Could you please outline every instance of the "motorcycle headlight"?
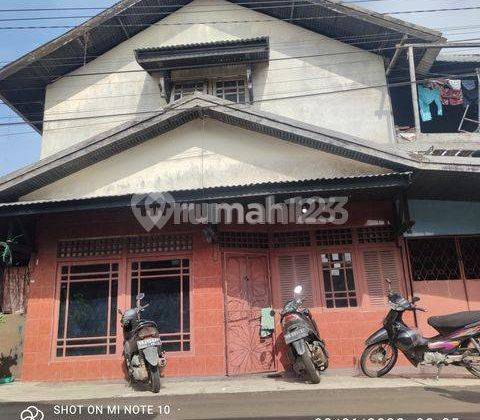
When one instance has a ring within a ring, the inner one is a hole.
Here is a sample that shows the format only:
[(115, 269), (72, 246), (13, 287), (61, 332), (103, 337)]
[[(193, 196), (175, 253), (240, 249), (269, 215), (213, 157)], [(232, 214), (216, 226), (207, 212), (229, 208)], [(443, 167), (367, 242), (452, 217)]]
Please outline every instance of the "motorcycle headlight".
[(142, 327), (138, 333), (138, 337), (142, 339), (150, 337), (155, 336), (158, 334), (157, 330), (153, 327), (144, 327), (143, 329)]

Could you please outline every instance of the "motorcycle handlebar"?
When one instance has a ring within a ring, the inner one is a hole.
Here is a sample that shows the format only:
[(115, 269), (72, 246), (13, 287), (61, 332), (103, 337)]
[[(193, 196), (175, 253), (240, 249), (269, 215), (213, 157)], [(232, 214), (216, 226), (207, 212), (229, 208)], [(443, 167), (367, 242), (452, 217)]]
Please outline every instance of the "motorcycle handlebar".
[(421, 307), (413, 306), (412, 305), (412, 309), (415, 310), (423, 312), (427, 312), (427, 309)]

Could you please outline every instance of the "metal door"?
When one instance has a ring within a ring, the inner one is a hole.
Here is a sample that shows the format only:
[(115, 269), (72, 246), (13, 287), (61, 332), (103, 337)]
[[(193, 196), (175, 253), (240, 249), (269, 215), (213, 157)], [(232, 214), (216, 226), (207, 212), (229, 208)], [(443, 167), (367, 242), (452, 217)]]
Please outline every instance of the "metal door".
[(234, 375), (267, 372), (275, 370), (274, 349), (274, 340), (273, 336), (265, 338), (260, 337), (261, 317), (261, 309), (271, 306), (271, 296), (269, 276), (268, 259), (267, 255), (249, 254), (226, 254), (224, 258), (225, 297), (226, 311), (226, 336), (227, 358), (227, 375)]
[(414, 295), (420, 297), (419, 305), (428, 309), (426, 313), (420, 312), (416, 313), (418, 325), (425, 335), (434, 335), (439, 333), (427, 324), (427, 319), (432, 316), (445, 315), (456, 312), (469, 310), (468, 297), (464, 275), (464, 271), (456, 238), (452, 237), (442, 238), (416, 239), (408, 241), (410, 256), (410, 262), (412, 271), (413, 289)]

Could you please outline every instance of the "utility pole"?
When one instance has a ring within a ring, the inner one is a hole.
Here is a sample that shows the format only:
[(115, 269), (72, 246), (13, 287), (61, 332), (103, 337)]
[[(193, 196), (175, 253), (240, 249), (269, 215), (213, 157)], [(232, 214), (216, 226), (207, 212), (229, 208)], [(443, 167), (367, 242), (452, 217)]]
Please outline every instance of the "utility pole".
[(417, 135), (421, 133), (420, 120), (419, 108), (418, 97), (417, 84), (415, 71), (414, 52), (414, 47), (409, 45), (408, 50), (408, 57), (410, 74), (411, 92), (412, 96), (414, 117), (415, 125), (415, 130)]

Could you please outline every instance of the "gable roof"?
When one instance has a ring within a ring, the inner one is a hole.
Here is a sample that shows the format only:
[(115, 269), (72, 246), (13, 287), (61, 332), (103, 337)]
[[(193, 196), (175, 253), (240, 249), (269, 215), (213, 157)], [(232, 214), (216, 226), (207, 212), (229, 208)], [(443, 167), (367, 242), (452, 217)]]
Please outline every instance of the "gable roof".
[[(93, 18), (0, 69), (0, 98), (34, 128), (41, 133), (45, 96), (45, 89), (47, 85), (78, 68), (155, 23), (170, 15), (192, 0), (176, 0), (173, 5), (168, 0), (123, 0)], [(274, 0), (250, 0), (247, 4), (241, 0), (229, 0), (243, 6), (308, 29), (318, 33), (382, 55), (389, 61), (395, 53), (395, 45), (405, 38), (414, 43), (422, 42), (427, 43), (443, 40), (439, 32), (415, 25), (356, 6), (342, 4), (335, 0), (303, 0), (282, 6)], [(433, 62), (438, 51), (434, 49), (426, 50), (418, 49), (415, 54), (420, 68), (428, 68)], [(396, 63), (399, 68), (407, 68), (403, 57)], [(85, 46), (88, 38), (88, 53), (85, 57)]]
[(389, 147), (382, 147), (343, 133), (321, 128), (239, 104), (224, 100), (211, 95), (198, 93), (173, 103), (165, 108), (161, 112), (147, 118), (134, 120), (70, 147), (0, 179), (0, 201), (15, 200), (24, 195), (157, 136), (174, 129), (194, 119), (206, 117), (215, 119), (222, 122), (275, 137), (279, 139), (373, 165), (389, 168), (395, 171), (419, 170), (461, 172), (480, 172), (480, 164), (473, 164), (452, 163), (452, 158), (425, 156)]

